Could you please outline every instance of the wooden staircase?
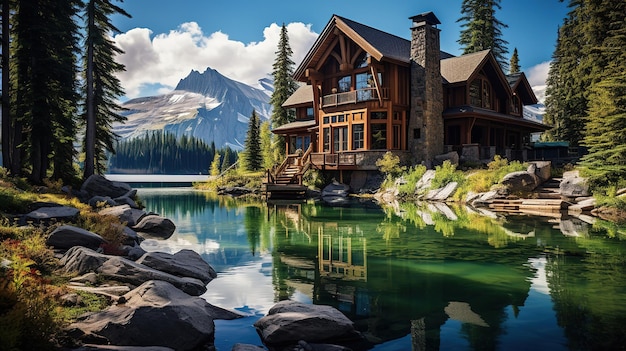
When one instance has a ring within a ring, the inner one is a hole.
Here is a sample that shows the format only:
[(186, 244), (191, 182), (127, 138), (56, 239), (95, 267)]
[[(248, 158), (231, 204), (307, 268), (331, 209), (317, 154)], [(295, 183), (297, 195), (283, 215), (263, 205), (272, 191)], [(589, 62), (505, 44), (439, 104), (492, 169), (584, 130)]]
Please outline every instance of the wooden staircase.
[(310, 166), (309, 158), (312, 151), (312, 145), (303, 155), (288, 155), (281, 165), (270, 170), (267, 170), (267, 176), (262, 189), (267, 199), (274, 198), (281, 198), (286, 199), (301, 198), (305, 196), (307, 188), (302, 182), (302, 177), (304, 173)]

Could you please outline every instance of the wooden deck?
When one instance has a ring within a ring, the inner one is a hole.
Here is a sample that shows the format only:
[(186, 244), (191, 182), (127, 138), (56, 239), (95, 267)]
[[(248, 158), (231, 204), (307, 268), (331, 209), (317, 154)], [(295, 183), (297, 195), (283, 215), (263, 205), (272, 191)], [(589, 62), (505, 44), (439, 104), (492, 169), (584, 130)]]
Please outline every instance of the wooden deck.
[(303, 199), (306, 195), (307, 187), (303, 185), (293, 184), (271, 184), (267, 183), (262, 185), (262, 190), (265, 195), (266, 199)]

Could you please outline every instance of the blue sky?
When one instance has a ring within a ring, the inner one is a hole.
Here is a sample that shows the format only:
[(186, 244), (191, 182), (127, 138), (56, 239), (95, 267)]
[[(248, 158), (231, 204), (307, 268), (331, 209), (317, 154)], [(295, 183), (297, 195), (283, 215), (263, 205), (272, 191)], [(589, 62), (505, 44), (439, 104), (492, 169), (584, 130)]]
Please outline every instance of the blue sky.
[[(441, 20), (441, 49), (456, 55), (462, 54), (457, 42), (461, 28), (458, 22), (462, 0), (420, 0), (416, 1), (396, 0), (379, 1), (367, 0), (320, 0), (308, 2), (268, 0), (264, 1), (246, 0), (215, 1), (207, 0), (126, 0), (120, 5), (134, 17), (128, 19), (115, 15), (113, 22), (123, 34), (114, 37), (125, 52), (119, 59), (128, 69), (120, 78), (129, 98), (167, 92), (174, 88), (179, 79), (183, 78), (193, 69), (201, 72), (210, 67), (233, 79), (252, 84), (270, 73), (277, 42), (280, 25), (287, 24), (295, 62), (299, 62), (334, 13), (393, 34), (409, 39), (410, 16), (431, 10)], [(502, 9), (496, 12), (496, 17), (507, 25), (503, 30), (503, 39), (508, 41), (509, 57), (515, 47), (519, 50), (520, 64), (534, 87), (543, 84), (556, 40), (557, 31), (568, 11), (566, 4), (555, 0), (501, 0)]]

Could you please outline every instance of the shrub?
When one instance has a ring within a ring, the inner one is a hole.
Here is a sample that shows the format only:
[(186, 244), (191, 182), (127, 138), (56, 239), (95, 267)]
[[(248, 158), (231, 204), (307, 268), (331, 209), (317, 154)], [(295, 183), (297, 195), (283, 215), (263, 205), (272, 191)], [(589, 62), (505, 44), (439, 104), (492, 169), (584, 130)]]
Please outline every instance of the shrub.
[(435, 175), (432, 181), (431, 188), (435, 189), (440, 188), (452, 182), (456, 182), (460, 185), (464, 182), (465, 176), (463, 172), (456, 170), (456, 165), (452, 164), (449, 160), (445, 160), (443, 164), (435, 168)]
[(420, 180), (426, 171), (426, 167), (423, 165), (415, 165), (417, 166), (410, 167), (408, 171), (403, 176), (406, 182), (405, 184), (400, 185), (398, 190), (400, 195), (413, 195), (415, 191), (417, 182)]
[(400, 158), (396, 155), (389, 151), (384, 154), (384, 156), (376, 161), (376, 165), (382, 173), (389, 177), (395, 178), (396, 177), (406, 170), (406, 166), (400, 166)]

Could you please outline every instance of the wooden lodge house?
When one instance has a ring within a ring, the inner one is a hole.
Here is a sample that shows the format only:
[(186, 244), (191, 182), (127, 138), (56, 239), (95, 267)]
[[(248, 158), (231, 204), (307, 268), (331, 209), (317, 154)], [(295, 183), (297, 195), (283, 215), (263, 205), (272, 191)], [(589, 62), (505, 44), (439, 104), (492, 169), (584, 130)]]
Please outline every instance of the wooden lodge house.
[(325, 171), (337, 171), (338, 179), (355, 172), (377, 170), (375, 162), (388, 151), (396, 153), (406, 165), (424, 164), (431, 168), (436, 155), (457, 151), (463, 160), (489, 159), (499, 153), (510, 159), (522, 159), (524, 144), (529, 142), (530, 134), (548, 129), (544, 124), (523, 118), (523, 105), (536, 104), (537, 100), (524, 74), (505, 75), (490, 50), (455, 57), (440, 50), (439, 21), (432, 11), (412, 17), (411, 41), (336, 15), (332, 17), (293, 75), (303, 85), (282, 106), (296, 110), (296, 121), (273, 129), (273, 133), (282, 135), (286, 138), (287, 158), (283, 164), (268, 173), (268, 184), (301, 184), (301, 176), (308, 166)]

